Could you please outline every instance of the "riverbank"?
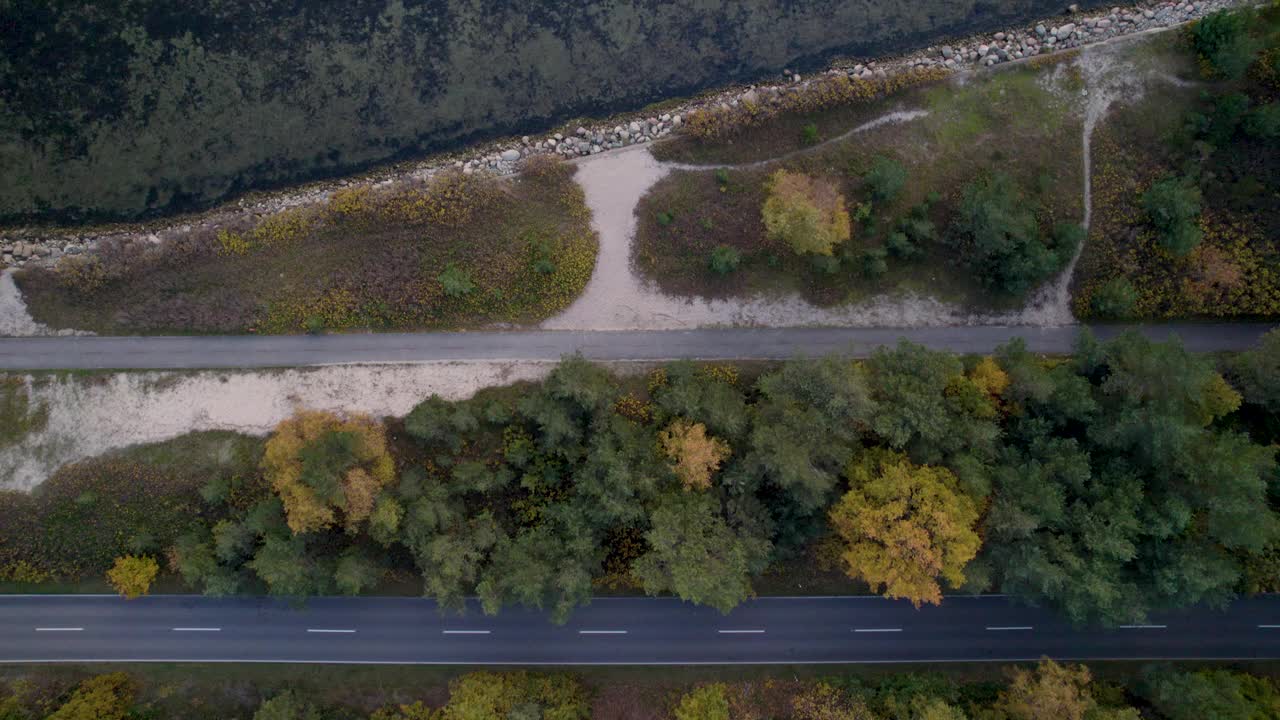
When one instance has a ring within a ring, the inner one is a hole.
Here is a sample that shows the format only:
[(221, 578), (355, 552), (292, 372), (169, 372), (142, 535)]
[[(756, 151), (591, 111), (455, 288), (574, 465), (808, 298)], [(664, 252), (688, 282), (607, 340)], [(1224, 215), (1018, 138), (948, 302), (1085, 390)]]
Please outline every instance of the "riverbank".
[(901, 56), (872, 59), (841, 58), (822, 73), (805, 76), (787, 69), (778, 81), (726, 88), (684, 100), (670, 99), (640, 111), (613, 116), (601, 121), (572, 122), (540, 135), (507, 138), (456, 151), (387, 166), (343, 178), (309, 183), (283, 191), (250, 193), (236, 201), (204, 212), (146, 222), (62, 228), (36, 224), (0, 228), (0, 262), (12, 267), (53, 262), (63, 256), (86, 253), (105, 240), (158, 243), (232, 224), (240, 224), (286, 210), (325, 203), (334, 191), (367, 186), (383, 189), (402, 182), (421, 182), (441, 172), (452, 170), (508, 175), (517, 172), (523, 161), (532, 155), (553, 154), (568, 158), (588, 156), (632, 145), (653, 143), (678, 132), (690, 113), (735, 105), (760, 92), (799, 92), (824, 74), (837, 73), (868, 80), (932, 68), (951, 70), (990, 66), (1032, 55), (1046, 55), (1131, 33), (1178, 24), (1239, 3), (1228, 0), (1209, 0), (1195, 3), (1173, 2), (1148, 3), (1090, 13), (1076, 13), (933, 45)]

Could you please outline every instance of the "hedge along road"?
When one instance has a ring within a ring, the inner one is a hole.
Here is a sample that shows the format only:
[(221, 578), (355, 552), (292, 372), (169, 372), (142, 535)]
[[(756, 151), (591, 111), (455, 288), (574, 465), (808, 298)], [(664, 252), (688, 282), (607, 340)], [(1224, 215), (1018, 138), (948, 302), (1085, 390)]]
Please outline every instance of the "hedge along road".
[[(0, 339), (0, 370), (126, 369), (171, 369), (281, 367), (359, 363), (400, 363), (482, 361), (553, 361), (575, 353), (598, 361), (658, 361), (678, 359), (776, 359), (833, 354), (862, 356), (903, 339), (935, 349), (964, 354), (985, 354), (1016, 338), (1023, 338), (1033, 353), (1069, 354), (1080, 332), (1080, 326), (1036, 327), (958, 326), (919, 328), (737, 328), (664, 331), (523, 331), (265, 336), (103, 337), (41, 337)], [(1106, 340), (1130, 328), (1159, 341), (1175, 334), (1193, 352), (1241, 351), (1252, 347), (1273, 324), (1194, 324), (1090, 327), (1097, 336)]]
[(1147, 623), (1106, 628), (1073, 626), (1052, 610), (1022, 606), (1002, 596), (947, 596), (940, 605), (914, 609), (909, 603), (872, 596), (759, 598), (745, 603), (726, 615), (672, 598), (599, 598), (576, 611), (564, 626), (554, 625), (539, 611), (514, 606), (487, 617), (472, 600), (465, 615), (439, 613), (434, 601), (418, 598), (315, 598), (298, 605), (280, 599), (159, 596), (129, 601), (113, 596), (0, 596), (0, 663), (101, 662), (250, 662), (405, 664), (726, 664), (1019, 661), (1050, 657), (1085, 660), (1263, 659), (1280, 657), (1280, 596), (1262, 595), (1236, 601), (1220, 611), (1202, 608), (1153, 615)]

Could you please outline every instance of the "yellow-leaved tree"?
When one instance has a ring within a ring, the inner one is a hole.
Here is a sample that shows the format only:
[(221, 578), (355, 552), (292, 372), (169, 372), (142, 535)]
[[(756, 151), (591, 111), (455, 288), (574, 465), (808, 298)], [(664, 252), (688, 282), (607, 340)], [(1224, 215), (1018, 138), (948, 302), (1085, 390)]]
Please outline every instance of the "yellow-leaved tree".
[(354, 533), (373, 511), (379, 493), (394, 479), (394, 463), (388, 449), (385, 430), (380, 422), (363, 415), (339, 416), (325, 412), (303, 411), (279, 424), (266, 445), (262, 464), (265, 476), (283, 503), (288, 525), (295, 534), (318, 531), (340, 522), (348, 532)]
[(159, 567), (157, 561), (153, 557), (129, 555), (115, 558), (113, 567), (108, 570), (106, 575), (109, 583), (122, 595), (128, 599), (134, 599), (147, 594), (152, 583), (158, 574)]
[(837, 245), (848, 240), (851, 233), (850, 220), (844, 198), (830, 181), (812, 178), (804, 174), (779, 170), (772, 175), (767, 185), (768, 195), (762, 209), (762, 216), (769, 238), (786, 242), (798, 255), (807, 253), (830, 256)]
[(960, 490), (955, 475), (943, 467), (915, 466), (902, 454), (874, 450), (853, 463), (849, 470), (850, 489), (830, 511), (830, 520), (843, 545), (841, 556), (851, 577), (864, 580), (887, 597), (908, 599), (918, 607), (923, 602), (938, 604), (941, 600), (940, 579), (956, 588), (964, 582), (963, 569), (979, 550), (980, 540), (974, 529), (979, 515), (974, 501)]
[(705, 490), (710, 488), (712, 475), (730, 455), (730, 447), (725, 441), (708, 435), (704, 424), (690, 422), (686, 420), (675, 420), (658, 435), (662, 450), (673, 463), (672, 468), (687, 490)]

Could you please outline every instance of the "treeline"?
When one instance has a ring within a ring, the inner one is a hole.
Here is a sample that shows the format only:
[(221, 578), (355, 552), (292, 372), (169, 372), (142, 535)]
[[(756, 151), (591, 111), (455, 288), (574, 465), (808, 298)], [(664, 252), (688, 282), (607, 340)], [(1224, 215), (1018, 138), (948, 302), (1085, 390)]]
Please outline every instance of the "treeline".
[[(392, 690), (384, 686), (362, 698), (358, 687), (335, 693), (296, 688), (277, 691), (254, 687), (242, 688), (235, 698), (200, 695), (199, 685), (175, 693), (123, 672), (92, 676), (76, 684), (43, 682), (38, 673), (0, 688), (0, 720), (109, 720), (219, 717), (259, 720), (601, 720), (622, 719), (733, 720), (773, 718), (792, 720), (1145, 720), (1255, 720), (1280, 716), (1280, 690), (1273, 679), (1232, 669), (1149, 666), (1120, 682), (1098, 679), (1084, 665), (1064, 665), (1045, 658), (1037, 664), (1003, 668), (1003, 677), (984, 671), (977, 673), (995, 680), (961, 680), (957, 674), (901, 673), (876, 676), (836, 674), (814, 679), (778, 678), (671, 685), (647, 681), (634, 688), (610, 676), (596, 682), (568, 673), (472, 672), (454, 678), (438, 703), (418, 699), (379, 704)], [(316, 699), (317, 694), (345, 698), (341, 701)], [(414, 688), (414, 696), (426, 695), (425, 688)]]
[[(145, 591), (152, 556), (179, 573), (189, 587), (213, 595), (263, 591), (284, 596), (372, 592), (387, 578), (419, 577), (424, 594), (455, 610), (473, 593), (490, 613), (512, 603), (544, 609), (561, 623), (603, 584), (674, 596), (727, 611), (753, 595), (753, 581), (768, 567), (800, 561), (815, 545), (832, 549), (851, 578), (891, 597), (937, 603), (944, 589), (1003, 592), (1060, 609), (1077, 622), (1139, 622), (1150, 610), (1225, 601), (1239, 592), (1274, 589), (1279, 563), (1274, 493), (1280, 479), (1274, 452), (1280, 428), (1280, 334), (1273, 331), (1259, 348), (1221, 362), (1131, 334), (1103, 344), (1084, 333), (1072, 358), (1041, 359), (1015, 341), (988, 358), (965, 358), (904, 343), (860, 361), (833, 358), (789, 360), (749, 382), (732, 366), (672, 363), (640, 378), (619, 378), (582, 359), (567, 359), (542, 383), (488, 391), (460, 403), (430, 397), (400, 421), (306, 412), (279, 425), (258, 459), (204, 481), (199, 498), (158, 500), (144, 487), (149, 509), (103, 507), (109, 488), (82, 483), (55, 504), (36, 496), (0, 495), (0, 557), (36, 579), (70, 569), (100, 574), (120, 554), (114, 574), (123, 593)], [(114, 466), (68, 468), (66, 478), (100, 477)], [(160, 471), (126, 473), (129, 488)]]

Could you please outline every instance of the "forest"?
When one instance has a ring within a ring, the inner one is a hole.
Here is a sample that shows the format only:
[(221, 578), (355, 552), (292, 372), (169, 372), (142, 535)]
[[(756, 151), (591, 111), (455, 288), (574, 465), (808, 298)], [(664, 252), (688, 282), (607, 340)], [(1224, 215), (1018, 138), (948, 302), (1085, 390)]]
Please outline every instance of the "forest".
[(579, 358), (566, 358), (543, 382), (492, 389), (460, 403), (428, 397), (403, 419), (304, 412), (282, 423), (268, 439), (243, 438), (234, 462), (217, 469), (194, 467), (191, 454), (109, 455), (65, 467), (31, 494), (0, 494), (0, 565), (4, 580), (38, 582), (116, 573), (118, 588), (138, 595), (164, 569), (191, 590), (217, 595), (264, 592), (285, 596), (373, 592), (392, 579), (411, 582), (449, 611), (476, 594), (488, 613), (513, 603), (543, 609), (559, 623), (602, 590), (671, 595), (727, 611), (755, 594), (755, 584), (771, 567), (827, 561), (845, 571), (850, 589), (936, 604), (944, 591), (1009, 593), (1027, 602), (1055, 607), (1076, 623), (1135, 623), (1152, 610), (1226, 601), (1239, 593), (1273, 590), (1277, 564), (1276, 444), (1280, 437), (1280, 332), (1272, 331), (1255, 350), (1233, 356), (1204, 356), (1130, 334), (1102, 344), (1084, 332), (1073, 357), (1039, 358), (1015, 341), (988, 358), (960, 357), (903, 342), (860, 361), (828, 356), (753, 368), (678, 362), (626, 377)]

